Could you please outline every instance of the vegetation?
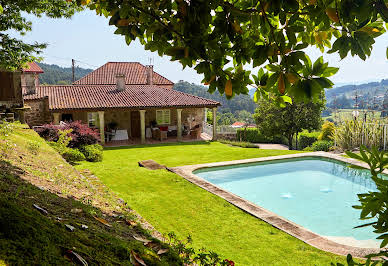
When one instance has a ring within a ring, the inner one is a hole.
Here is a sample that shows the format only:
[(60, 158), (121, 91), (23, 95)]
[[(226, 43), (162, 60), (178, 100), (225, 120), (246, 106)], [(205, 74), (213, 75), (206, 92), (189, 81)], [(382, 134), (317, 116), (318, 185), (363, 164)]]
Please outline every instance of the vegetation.
[(103, 148), (101, 145), (97, 144), (92, 144), (94, 145), (87, 145), (80, 147), (80, 150), (85, 157), (87, 161), (93, 162), (97, 162), (102, 161), (103, 157)]
[[(2, 123), (0, 127), (0, 148), (10, 143), (12, 149), (0, 154), (0, 264), (11, 265), (28, 264), (55, 265), (60, 264), (67, 265), (71, 263), (77, 264), (82, 262), (76, 259), (75, 254), (79, 255), (90, 265), (128, 264), (139, 259), (150, 265), (182, 265), (177, 248), (173, 248), (152, 237), (147, 231), (143, 229), (140, 221), (129, 207), (89, 172), (84, 171), (81, 175), (33, 131), (19, 124)], [(35, 143), (40, 149), (31, 149), (29, 143)], [(156, 254), (161, 250), (165, 250), (160, 255)], [(149, 244), (144, 246), (144, 240)]]
[[(383, 151), (378, 151), (377, 148), (368, 149), (364, 146), (360, 146), (360, 154), (349, 152), (345, 153), (350, 157), (367, 163), (370, 169), (371, 175), (371, 179), (375, 182), (377, 190), (358, 195), (360, 203), (360, 205), (353, 207), (360, 210), (361, 210), (360, 219), (365, 220), (374, 220), (359, 227), (372, 226), (375, 230), (373, 231), (381, 236), (377, 238), (382, 240), (380, 248), (388, 247), (388, 228), (387, 224), (388, 218), (388, 211), (387, 207), (388, 201), (387, 194), (388, 196), (388, 180), (381, 175), (388, 166), (388, 161), (387, 152)], [(387, 259), (388, 255), (387, 249), (386, 249), (377, 254), (370, 254), (366, 263), (354, 264), (350, 255), (348, 257), (349, 265), (375, 265), (376, 263), (370, 260), (375, 257), (379, 257), (384, 261), (382, 265), (387, 265), (388, 261)]]
[(0, 68), (12, 71), (20, 68), (28, 62), (39, 60), (37, 56), (47, 45), (38, 43), (28, 44), (20, 40), (13, 37), (9, 34), (12, 31), (23, 34), (31, 30), (31, 23), (28, 19), (28, 15), (42, 16), (44, 15), (53, 18), (57, 18), (64, 17), (68, 18), (81, 9), (74, 1), (60, 0), (32, 0), (28, 1), (17, 0), (13, 1), (1, 1), (0, 6)]
[[(205, 246), (224, 257), (231, 259), (238, 265), (327, 265), (334, 261), (345, 262), (345, 258), (332, 254), (320, 251), (254, 217), (247, 214), (218, 197), (209, 193), (174, 174), (165, 170), (158, 170), (152, 171), (139, 167), (137, 161), (152, 159), (169, 167), (202, 163), (279, 155), (294, 153), (299, 151), (290, 151), (251, 149), (244, 149), (243, 153), (239, 147), (232, 147), (216, 142), (197, 142), (193, 143), (170, 144), (108, 148), (104, 149), (104, 161), (99, 163), (82, 162), (77, 169), (89, 169), (122, 198), (160, 231), (166, 233), (174, 230), (179, 239), (184, 239), (189, 233), (192, 237), (194, 249)], [(279, 254), (288, 254), (280, 257)]]
[(259, 129), (255, 128), (242, 128), (237, 130), (236, 139), (239, 141), (241, 141), (253, 143), (272, 143), (285, 144), (287, 143), (287, 139), (286, 139), (282, 136), (278, 135), (275, 135), (263, 134)]
[(233, 141), (227, 140), (221, 140), (218, 142), (229, 145), (234, 146), (245, 148), (259, 148), (258, 146), (252, 143), (248, 142)]
[(312, 145), (304, 149), (306, 151), (323, 151), (327, 152), (334, 146), (334, 142), (333, 141), (325, 140), (318, 140), (311, 144)]
[[(257, 87), (257, 96), (267, 97), (268, 92), (276, 93), (275, 97), (270, 99), (280, 102), (289, 101), (284, 95), (292, 96), (295, 100), (310, 99), (318, 100), (324, 88), (332, 87), (332, 83), (326, 78), (337, 72), (337, 68), (330, 68), (320, 57), (313, 65), (303, 50), (307, 47), (316, 45), (322, 52), (327, 48), (329, 53), (338, 53), (342, 59), (350, 53), (364, 60), (370, 55), (374, 39), (385, 32), (384, 21), (388, 21), (388, 9), (383, 0), (374, 0), (360, 1), (355, 4), (350, 0), (306, 1), (233, 1), (161, 1), (154, 5), (141, 1), (130, 1), (125, 4), (119, 4), (113, 0), (104, 1), (92, 0), (89, 7), (110, 18), (109, 24), (117, 26), (116, 34), (123, 35), (128, 44), (138, 38), (147, 50), (156, 51), (161, 55), (167, 55), (180, 62), (184, 66), (194, 67), (197, 72), (204, 75), (204, 82), (208, 83), (210, 92), (217, 90), (229, 97), (234, 95), (248, 92), (247, 85), (254, 83)], [(251, 75), (251, 70), (244, 70), (245, 66), (251, 64), (255, 67), (266, 65), (265, 69), (261, 68), (256, 76)], [(227, 64), (233, 59), (233, 67)]]
[(310, 102), (306, 103), (293, 103), (295, 104), (286, 103), (286, 106), (283, 108), (276, 105), (272, 102), (263, 99), (258, 102), (258, 107), (255, 112), (254, 116), (259, 130), (269, 136), (271, 136), (279, 134), (287, 138), (289, 148), (293, 149), (293, 137), (304, 130), (312, 131), (320, 128), (321, 124), (321, 113), (324, 107), (324, 102), (322, 95), (320, 102), (314, 103)]
[[(40, 84), (48, 84), (52, 85), (63, 84), (61, 85), (68, 84), (72, 84), (72, 68), (70, 67), (65, 68), (54, 64), (49, 64), (39, 63), (39, 65), (45, 73), (39, 75), (39, 78)], [(75, 80), (77, 80), (93, 71), (92, 69), (86, 69), (78, 67), (76, 67), (75, 70)]]
[(383, 106), (383, 100), (385, 97), (388, 87), (388, 79), (384, 79), (379, 82), (373, 82), (357, 85), (347, 85), (334, 88), (327, 90), (326, 93), (327, 104), (329, 108), (344, 109), (354, 108), (355, 104), (355, 95), (358, 95), (357, 103), (359, 109), (381, 110)]
[(237, 116), (239, 111), (246, 111), (252, 114), (257, 106), (249, 95), (241, 95), (237, 96), (230, 100), (225, 99), (219, 92), (209, 93), (207, 87), (190, 83), (184, 81), (180, 81), (173, 86), (175, 90), (187, 93), (201, 97), (207, 98), (221, 103), (221, 105), (218, 109), (218, 113), (226, 113), (230, 112), (235, 116)]
[(350, 119), (352, 120), (347, 120), (337, 126), (335, 132), (334, 138), (337, 147), (343, 150), (352, 150), (358, 148), (362, 145), (369, 147), (374, 147), (383, 148), (384, 144), (383, 137), (384, 126), (379, 123), (379, 121), (373, 120), (369, 120), (366, 122), (360, 119)]
[(314, 132), (302, 131), (298, 136), (298, 149), (300, 149), (302, 150), (310, 146), (315, 142), (317, 141), (320, 134), (320, 132)]
[(335, 127), (334, 123), (326, 121), (322, 126), (322, 129), (320, 135), (318, 136), (318, 140), (333, 140), (335, 131)]

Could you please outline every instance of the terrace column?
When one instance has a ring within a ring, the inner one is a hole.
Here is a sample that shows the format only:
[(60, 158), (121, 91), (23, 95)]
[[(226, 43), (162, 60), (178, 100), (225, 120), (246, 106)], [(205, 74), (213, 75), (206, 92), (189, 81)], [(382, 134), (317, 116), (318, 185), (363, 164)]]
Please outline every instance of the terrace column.
[(60, 113), (53, 113), (53, 121), (54, 125), (59, 125), (60, 121)]
[(215, 107), (212, 109), (213, 113), (213, 136), (212, 140), (214, 141), (217, 140), (217, 126), (216, 121), (217, 121), (216, 117), (217, 113), (217, 107)]
[(182, 124), (181, 117), (182, 109), (176, 109), (177, 111), (177, 140), (180, 141), (182, 140)]
[(141, 138), (141, 144), (145, 144), (145, 114), (146, 110), (139, 110), (140, 114), (140, 122)]
[(104, 115), (104, 111), (98, 111), (99, 121), (99, 127), (101, 142), (103, 144), (105, 144), (105, 131), (104, 133), (105, 126)]

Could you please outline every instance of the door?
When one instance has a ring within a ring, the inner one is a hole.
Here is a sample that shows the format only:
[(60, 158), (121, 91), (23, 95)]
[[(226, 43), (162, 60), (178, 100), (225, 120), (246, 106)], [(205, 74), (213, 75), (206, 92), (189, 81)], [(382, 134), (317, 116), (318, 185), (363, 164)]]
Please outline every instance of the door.
[(140, 127), (140, 112), (138, 111), (131, 111), (131, 136), (135, 138), (139, 138), (141, 136)]

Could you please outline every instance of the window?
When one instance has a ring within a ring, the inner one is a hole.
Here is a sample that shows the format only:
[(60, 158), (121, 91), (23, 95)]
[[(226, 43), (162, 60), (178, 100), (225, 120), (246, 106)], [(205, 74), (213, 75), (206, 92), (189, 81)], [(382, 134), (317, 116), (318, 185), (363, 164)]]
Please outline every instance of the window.
[(73, 115), (71, 114), (62, 114), (62, 121), (68, 122), (72, 122), (73, 120)]
[(163, 125), (170, 124), (170, 110), (157, 110), (156, 113), (156, 121), (158, 125)]
[(91, 128), (98, 128), (99, 126), (99, 117), (97, 112), (91, 112), (93, 113), (88, 113), (88, 126)]

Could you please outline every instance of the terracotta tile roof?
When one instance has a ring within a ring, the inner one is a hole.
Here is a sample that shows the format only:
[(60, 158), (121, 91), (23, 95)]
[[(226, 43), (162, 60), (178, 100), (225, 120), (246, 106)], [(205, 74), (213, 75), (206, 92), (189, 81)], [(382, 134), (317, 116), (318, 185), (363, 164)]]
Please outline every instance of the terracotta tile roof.
[(27, 95), (24, 94), (24, 100), (28, 102), (28, 100), (40, 99), (44, 97), (48, 97), (50, 110), (104, 109), (119, 108), (148, 108), (157, 107), (161, 108), (172, 107), (214, 107), (220, 105), (218, 102), (188, 94), (174, 90), (157, 86), (145, 85), (127, 85), (125, 91), (118, 91), (115, 85), (69, 85), (65, 86), (38, 86), (35, 94)]
[(23, 67), (23, 72), (26, 73), (44, 73), (44, 71), (40, 68), (38, 64), (34, 62), (31, 62), (27, 63), (28, 67), (24, 68)]
[[(116, 84), (116, 74), (124, 74), (126, 78), (126, 85), (136, 85), (147, 84), (147, 67), (137, 62), (109, 62), (95, 70), (89, 74), (78, 80), (74, 82), (74, 85), (111, 85)], [(173, 85), (174, 83), (166, 78), (155, 72), (153, 72), (153, 84), (158, 85)]]

